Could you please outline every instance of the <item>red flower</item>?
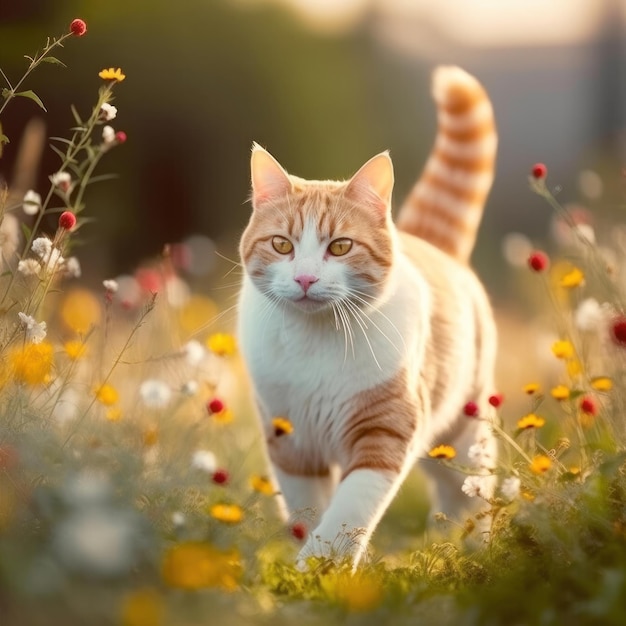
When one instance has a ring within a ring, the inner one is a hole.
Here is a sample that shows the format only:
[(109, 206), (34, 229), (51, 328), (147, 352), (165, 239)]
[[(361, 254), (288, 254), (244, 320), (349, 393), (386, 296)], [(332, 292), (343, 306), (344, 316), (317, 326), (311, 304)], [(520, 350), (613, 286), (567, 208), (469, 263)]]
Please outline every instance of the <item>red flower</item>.
[(504, 400), (504, 396), (501, 394), (498, 393), (491, 395), (488, 400), (490, 405), (496, 408), (498, 408), (502, 404)]
[(222, 468), (218, 468), (213, 474), (212, 479), (215, 484), (223, 485), (227, 483), (229, 479), (229, 474), (227, 470)]
[(59, 228), (61, 228), (70, 231), (76, 224), (76, 216), (72, 212), (68, 211), (64, 211), (59, 218)]
[(474, 401), (470, 401), (465, 404), (463, 411), (466, 416), (471, 417), (477, 417), (479, 413), (479, 407)]
[(216, 397), (211, 399), (207, 404), (207, 409), (209, 413), (214, 414), (222, 412), (225, 408), (225, 403), (220, 399)]
[(307, 534), (307, 529), (305, 524), (301, 522), (296, 522), (291, 526), (290, 531), (291, 535), (295, 538), (300, 541), (304, 540)]
[(549, 257), (543, 252), (539, 251), (535, 251), (529, 256), (528, 260), (528, 264), (531, 269), (536, 272), (541, 272), (547, 269), (549, 265)]
[(623, 346), (626, 346), (626, 317), (622, 315), (618, 315), (612, 320), (611, 331), (612, 338), (614, 342)]
[(547, 167), (542, 163), (536, 163), (531, 170), (532, 177), (536, 179), (542, 179), (546, 178), (547, 174)]
[(70, 25), (70, 32), (75, 36), (80, 37), (84, 35), (87, 31), (87, 26), (84, 20), (77, 18), (72, 21)]
[(123, 131), (119, 131), (115, 133), (115, 141), (119, 144), (126, 142), (127, 138), (127, 134)]
[(589, 396), (584, 396), (581, 400), (580, 404), (580, 408), (582, 412), (588, 415), (594, 416), (598, 413), (598, 408), (597, 404), (593, 398)]

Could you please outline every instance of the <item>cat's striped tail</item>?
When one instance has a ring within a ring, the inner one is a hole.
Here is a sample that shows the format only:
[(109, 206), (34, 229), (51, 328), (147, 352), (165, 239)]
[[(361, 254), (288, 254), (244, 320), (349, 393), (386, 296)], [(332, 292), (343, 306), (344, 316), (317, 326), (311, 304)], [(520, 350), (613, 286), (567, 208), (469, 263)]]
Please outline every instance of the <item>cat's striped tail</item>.
[(438, 110), (438, 130), (434, 146), (421, 176), (400, 210), (397, 221), (397, 228), (427, 241), (463, 262), (467, 262), (473, 249), (485, 202), (493, 181), (497, 139), (497, 135), (491, 102), (484, 88), (473, 76), (455, 66), (439, 66), (433, 74), (432, 91)]

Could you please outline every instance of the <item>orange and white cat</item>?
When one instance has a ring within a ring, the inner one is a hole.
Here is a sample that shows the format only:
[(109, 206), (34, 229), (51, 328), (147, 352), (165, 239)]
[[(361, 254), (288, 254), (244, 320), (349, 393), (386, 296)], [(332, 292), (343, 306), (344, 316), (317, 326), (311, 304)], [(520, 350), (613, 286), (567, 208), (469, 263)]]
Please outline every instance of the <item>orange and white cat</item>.
[[(421, 177), (393, 223), (390, 209), (394, 175), (388, 152), (372, 157), (346, 182), (305, 180), (289, 175), (266, 150), (254, 144), (251, 161), (253, 213), (239, 245), (245, 270), (239, 305), (239, 342), (252, 382), (274, 476), (282, 493), (284, 514), (294, 516), (308, 508), (318, 514), (298, 558), (329, 555), (346, 532), (353, 539), (343, 546), (357, 565), (371, 535), (409, 470), (437, 444), (452, 444), (462, 465), (472, 465), (467, 452), (476, 441), (494, 459), (497, 446), (487, 420), (465, 416), (463, 407), (471, 401), (487, 416), (488, 396), (493, 393), (496, 334), (491, 308), (481, 283), (468, 265), (483, 207), (492, 182), (497, 139), (491, 103), (479, 81), (457, 67), (440, 67), (434, 73), (433, 92), (438, 108), (437, 140)], [(463, 521), (475, 502), (461, 491), (464, 475), (433, 461), (422, 464), (431, 482), (432, 510)], [(293, 433), (285, 434), (271, 423), (277, 415), (291, 420)], [(493, 492), (495, 478), (487, 476), (480, 492), (487, 497)]]

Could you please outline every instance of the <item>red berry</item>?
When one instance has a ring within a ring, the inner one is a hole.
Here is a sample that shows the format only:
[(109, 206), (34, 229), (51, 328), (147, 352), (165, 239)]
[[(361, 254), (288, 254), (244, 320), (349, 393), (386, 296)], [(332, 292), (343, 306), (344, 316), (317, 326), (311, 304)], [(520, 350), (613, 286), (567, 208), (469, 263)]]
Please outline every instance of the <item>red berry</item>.
[(119, 131), (115, 133), (115, 141), (120, 144), (126, 142), (127, 138), (127, 134), (123, 131)]
[(87, 31), (87, 26), (84, 20), (77, 18), (72, 21), (70, 25), (70, 32), (75, 36), (80, 37), (84, 35)]
[(304, 540), (307, 534), (307, 529), (305, 524), (301, 522), (297, 522), (292, 525), (290, 529), (291, 535), (295, 538), (300, 541)]
[(212, 398), (207, 404), (207, 409), (209, 413), (214, 414), (222, 412), (225, 408), (225, 403), (221, 399), (217, 398)]
[(626, 346), (626, 316), (620, 315), (613, 319), (611, 327), (611, 332), (613, 340), (618, 344), (621, 344), (622, 346)]
[(530, 268), (536, 272), (541, 272), (547, 269), (549, 265), (549, 257), (543, 252), (539, 251), (535, 251), (529, 256), (528, 260), (528, 264)]
[(66, 230), (71, 230), (76, 224), (76, 216), (72, 212), (68, 211), (64, 211), (59, 218), (59, 227)]
[(221, 468), (216, 470), (213, 474), (212, 479), (215, 484), (223, 485), (227, 483), (229, 479), (229, 475), (226, 469)]
[(470, 401), (465, 404), (463, 411), (466, 416), (471, 417), (477, 417), (479, 413), (479, 407), (474, 401)]
[(547, 167), (542, 163), (537, 163), (532, 167), (531, 172), (532, 176), (536, 179), (544, 179), (547, 175)]
[(588, 396), (584, 396), (581, 400), (580, 404), (580, 408), (583, 413), (593, 416), (597, 414), (598, 410), (598, 406), (593, 398)]
[(491, 395), (488, 400), (490, 405), (496, 408), (498, 408), (502, 404), (504, 400), (504, 396), (501, 394), (498, 393)]

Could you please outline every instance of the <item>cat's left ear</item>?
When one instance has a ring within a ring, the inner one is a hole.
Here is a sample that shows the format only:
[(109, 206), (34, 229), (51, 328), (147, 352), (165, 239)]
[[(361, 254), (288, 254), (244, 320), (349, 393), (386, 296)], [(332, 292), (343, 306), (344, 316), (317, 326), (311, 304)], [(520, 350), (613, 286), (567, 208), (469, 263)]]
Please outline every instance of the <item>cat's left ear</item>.
[(390, 209), (392, 192), (394, 183), (394, 175), (393, 166), (388, 150), (373, 157), (362, 166), (350, 180), (344, 194), (357, 203), (370, 205), (382, 212), (386, 212)]

